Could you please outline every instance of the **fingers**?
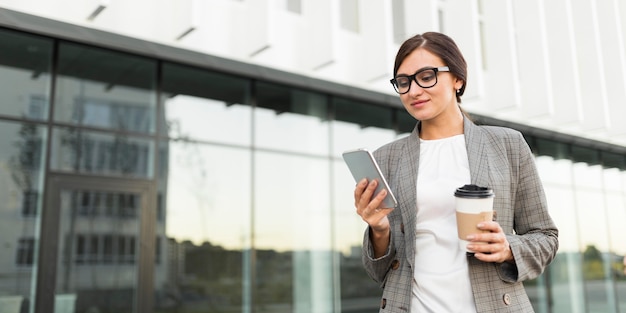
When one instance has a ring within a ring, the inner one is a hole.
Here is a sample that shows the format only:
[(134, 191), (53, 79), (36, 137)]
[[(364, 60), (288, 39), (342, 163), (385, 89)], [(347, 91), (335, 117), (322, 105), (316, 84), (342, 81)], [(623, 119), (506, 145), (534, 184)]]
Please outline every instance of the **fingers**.
[(469, 235), (467, 239), (471, 243), (466, 247), (475, 253), (475, 257), (480, 260), (486, 262), (496, 262), (500, 263), (511, 260), (512, 256), (509, 243), (500, 225), (496, 222), (484, 222), (478, 224), (478, 229), (490, 231), (488, 232)]
[(366, 223), (373, 227), (385, 227), (388, 223), (385, 218), (391, 211), (391, 209), (386, 209), (381, 207), (382, 202), (387, 195), (387, 190), (381, 190), (378, 194), (374, 195), (378, 182), (374, 180), (368, 182), (365, 178), (357, 183), (354, 193), (355, 201), (355, 205), (357, 212)]
[(378, 180), (372, 180), (368, 182), (367, 179), (363, 179), (357, 183), (354, 194), (355, 200), (355, 206), (358, 212), (362, 212), (366, 209), (370, 209), (372, 210), (378, 208), (378, 207), (386, 195), (386, 191), (382, 198), (380, 193), (374, 197), (373, 196), (377, 186), (378, 186)]

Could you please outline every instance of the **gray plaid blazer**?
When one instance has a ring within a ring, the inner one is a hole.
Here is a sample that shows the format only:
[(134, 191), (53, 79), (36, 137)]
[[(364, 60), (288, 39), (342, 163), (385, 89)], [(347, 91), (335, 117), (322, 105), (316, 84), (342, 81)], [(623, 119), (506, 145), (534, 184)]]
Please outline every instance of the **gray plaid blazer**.
[[(494, 209), (497, 214), (497, 220), (505, 232), (515, 259), (515, 264), (505, 263), (500, 264), (482, 262), (468, 256), (470, 278), (477, 312), (534, 312), (522, 283), (526, 280), (536, 278), (555, 257), (558, 247), (558, 231), (548, 213), (546, 200), (542, 185), (536, 169), (533, 156), (521, 133), (511, 129), (491, 126), (478, 126), (465, 118), (464, 129), (472, 183), (492, 188), (495, 194)], [(381, 284), (383, 291), (379, 312), (410, 312), (411, 292), (415, 248), (416, 204), (416, 183), (420, 153), (419, 123), (409, 136), (385, 145), (373, 152), (399, 203), (397, 208), (390, 213), (391, 237), (389, 249), (383, 257), (374, 260), (368, 228), (365, 232), (363, 247), (363, 264), (368, 275)]]

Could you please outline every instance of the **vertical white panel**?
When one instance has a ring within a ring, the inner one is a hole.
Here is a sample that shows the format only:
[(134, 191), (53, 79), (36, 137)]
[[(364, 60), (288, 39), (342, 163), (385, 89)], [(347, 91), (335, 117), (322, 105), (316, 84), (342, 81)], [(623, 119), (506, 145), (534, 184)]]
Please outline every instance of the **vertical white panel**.
[(484, 0), (483, 10), (485, 51), (487, 67), (484, 78), (486, 104), (488, 109), (493, 110), (511, 109), (516, 107), (518, 103), (517, 72), (514, 45), (514, 35), (512, 27), (511, 5), (509, 0)]
[(311, 70), (318, 70), (335, 62), (335, 48), (333, 42), (334, 33), (333, 28), (337, 27), (337, 15), (334, 13), (331, 0), (303, 0), (302, 5), (302, 16), (304, 24), (303, 29), (303, 33), (298, 37), (301, 39), (298, 49), (302, 57), (300, 61), (304, 69)]
[(555, 125), (577, 123), (582, 121), (582, 111), (580, 95), (581, 88), (576, 60), (573, 26), (571, 21), (571, 8), (569, 4), (570, 0), (550, 0), (543, 2), (546, 21), (547, 48), (549, 56), (549, 60), (548, 65), (552, 73), (551, 77), (551, 82), (553, 93), (553, 102), (554, 112), (552, 119)]
[(519, 74), (521, 98), (521, 107), (520, 109), (524, 117), (547, 117), (552, 111), (551, 70), (547, 63), (547, 54), (543, 13), (543, 9), (540, 5), (539, 0), (513, 1), (517, 54), (517, 62), (519, 66)]
[(606, 118), (608, 121), (608, 129), (610, 134), (626, 134), (626, 124), (624, 120), (626, 116), (626, 57), (624, 45), (624, 39), (621, 32), (621, 24), (619, 15), (619, 9), (617, 0), (603, 0), (601, 1), (596, 1), (601, 48), (601, 53), (603, 62), (606, 86), (607, 105)]
[[(111, 1), (103, 0), (85, 0), (81, 1), (71, 0), (58, 0), (52, 1), (30, 0), (2, 0), (0, 4), (3, 8), (19, 11), (34, 15), (62, 21), (68, 21), (74, 24), (89, 24), (87, 18), (101, 5), (109, 6)], [(106, 9), (102, 13), (106, 13)]]
[(591, 1), (571, 1), (574, 25), (575, 39), (575, 44), (577, 55), (577, 62), (580, 75), (581, 96), (583, 115), (582, 127), (586, 130), (598, 130), (605, 127), (605, 110), (606, 92), (604, 86), (604, 80), (603, 67), (601, 62), (602, 58), (599, 52), (599, 45), (597, 17), (595, 14), (595, 7)]
[(158, 13), (158, 20), (163, 21), (155, 26), (155, 30), (157, 30), (163, 40), (168, 41), (178, 41), (182, 40), (196, 30), (196, 17), (194, 13), (194, 0), (165, 1), (161, 0), (160, 9)]
[(244, 11), (242, 4), (236, 2), (230, 3), (226, 3), (219, 1), (192, 0), (192, 19), (191, 24), (195, 26), (195, 30), (175, 43), (187, 49), (208, 53), (219, 56), (227, 56), (231, 58), (241, 58), (240, 53), (241, 49), (235, 49), (233, 42), (237, 40), (239, 33), (245, 33), (237, 30), (246, 27), (239, 19), (230, 18), (233, 16), (242, 16)]
[(107, 31), (109, 31), (143, 39), (152, 39), (163, 34), (158, 33), (162, 24), (170, 24), (171, 26), (172, 21), (159, 21), (153, 17), (158, 16), (160, 8), (163, 1), (157, 1), (156, 5), (151, 0), (138, 0), (134, 1), (111, 1), (106, 10), (94, 21), (94, 25), (99, 26)]
[[(438, 25), (437, 8), (438, 10), (437, 0), (399, 0), (404, 2), (405, 12), (405, 22), (407, 38), (419, 33), (422, 33), (428, 31), (438, 30)], [(397, 2), (398, 0), (392, 0)]]
[(391, 71), (393, 65), (387, 64), (388, 56), (388, 52), (387, 47), (392, 44), (393, 40), (392, 31), (392, 25), (389, 19), (391, 15), (391, 4), (386, 1), (375, 1), (359, 0), (360, 40), (360, 45), (359, 49), (354, 51), (354, 57), (358, 59), (358, 64), (355, 69), (363, 82), (369, 82), (383, 78), (387, 78), (392, 76)]
[(477, 97), (483, 93), (482, 82), (483, 84), (482, 69), (482, 62), (479, 32), (478, 13), (475, 5), (475, 1), (457, 0), (451, 0), (444, 2), (445, 6), (442, 7), (445, 28), (443, 31), (448, 35), (456, 42), (464, 56), (468, 65), (468, 77), (467, 86), (463, 98), (467, 100)]
[(246, 1), (245, 4), (247, 6), (243, 16), (233, 16), (233, 20), (237, 21), (237, 23), (241, 23), (246, 26), (237, 30), (243, 31), (243, 33), (239, 33), (238, 41), (242, 44), (243, 55), (249, 57), (253, 57), (262, 52), (270, 48), (273, 44), (271, 36), (272, 34), (271, 30), (272, 22), (271, 13), (272, 11), (270, 6), (268, 0), (257, 0), (253, 1)]

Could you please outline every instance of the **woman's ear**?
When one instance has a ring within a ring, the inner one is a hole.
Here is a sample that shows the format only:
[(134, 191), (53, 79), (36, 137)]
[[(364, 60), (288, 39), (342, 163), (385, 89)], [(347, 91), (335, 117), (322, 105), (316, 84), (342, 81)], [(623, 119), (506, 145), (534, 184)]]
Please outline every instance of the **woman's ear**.
[(455, 90), (459, 90), (464, 86), (465, 82), (462, 80), (458, 78), (455, 79), (455, 85), (454, 83)]

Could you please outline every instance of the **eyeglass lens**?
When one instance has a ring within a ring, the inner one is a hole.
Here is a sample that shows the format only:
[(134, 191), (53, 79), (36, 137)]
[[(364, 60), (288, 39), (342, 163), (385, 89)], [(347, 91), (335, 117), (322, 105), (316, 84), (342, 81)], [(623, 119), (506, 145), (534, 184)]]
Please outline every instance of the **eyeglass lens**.
[(429, 88), (434, 86), (437, 82), (437, 69), (427, 69), (408, 76), (397, 76), (395, 79), (395, 84), (393, 84), (397, 92), (401, 94), (408, 92), (411, 86), (411, 81), (414, 80), (420, 87), (425, 88)]

